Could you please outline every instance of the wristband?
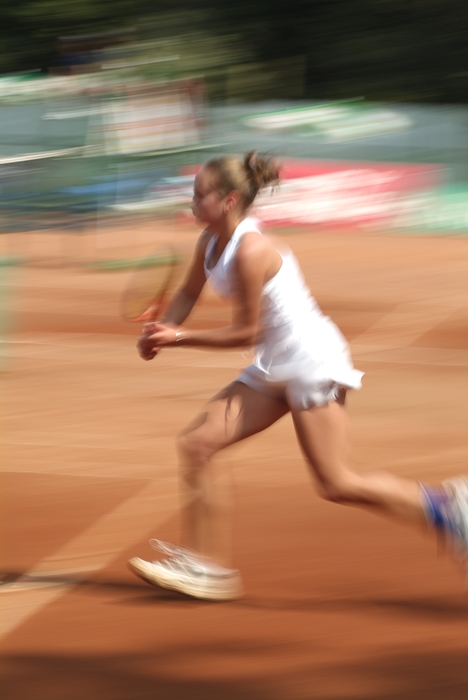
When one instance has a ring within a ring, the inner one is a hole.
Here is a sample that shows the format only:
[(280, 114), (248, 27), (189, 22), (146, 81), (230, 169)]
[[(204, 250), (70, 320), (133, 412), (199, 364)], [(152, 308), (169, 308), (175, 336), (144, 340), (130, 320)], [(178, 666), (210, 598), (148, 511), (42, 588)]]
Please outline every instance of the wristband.
[(178, 328), (175, 332), (175, 345), (178, 345), (180, 341), (183, 337), (183, 331), (179, 329)]

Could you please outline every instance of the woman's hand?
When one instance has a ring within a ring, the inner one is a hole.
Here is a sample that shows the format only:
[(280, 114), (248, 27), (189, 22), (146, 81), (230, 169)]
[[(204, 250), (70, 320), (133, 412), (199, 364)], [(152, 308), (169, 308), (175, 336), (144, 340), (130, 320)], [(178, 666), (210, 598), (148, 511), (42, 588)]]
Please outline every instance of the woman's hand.
[(174, 346), (176, 343), (176, 328), (170, 325), (166, 325), (158, 323), (149, 323), (144, 326), (143, 331), (137, 342), (137, 349), (140, 356), (143, 360), (148, 361), (153, 359), (162, 347)]
[(175, 327), (171, 324), (153, 323), (149, 333), (151, 333), (148, 337), (148, 341), (153, 343), (154, 347), (158, 349), (165, 347), (175, 346), (177, 338), (177, 327)]
[(150, 338), (150, 333), (144, 331), (138, 339), (137, 344), (137, 348), (139, 355), (143, 360), (148, 361), (153, 359), (156, 355), (159, 350), (154, 343)]

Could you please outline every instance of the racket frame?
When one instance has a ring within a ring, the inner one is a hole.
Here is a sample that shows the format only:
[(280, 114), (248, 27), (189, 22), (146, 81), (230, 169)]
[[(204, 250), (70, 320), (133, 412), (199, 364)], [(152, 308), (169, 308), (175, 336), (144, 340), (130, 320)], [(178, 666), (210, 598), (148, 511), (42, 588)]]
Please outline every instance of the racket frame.
[[(141, 261), (139, 265), (135, 267), (132, 277), (123, 294), (121, 302), (121, 315), (124, 320), (130, 323), (144, 323), (142, 324), (154, 323), (161, 315), (165, 308), (169, 290), (174, 279), (181, 260), (175, 248), (169, 245), (164, 247), (164, 253), (149, 256)], [(149, 303), (143, 311), (134, 316), (130, 316), (129, 313), (124, 310), (126, 301), (137, 286), (136, 281), (140, 272), (146, 268), (157, 268), (168, 264), (167, 273), (162, 285), (156, 290), (154, 295)]]

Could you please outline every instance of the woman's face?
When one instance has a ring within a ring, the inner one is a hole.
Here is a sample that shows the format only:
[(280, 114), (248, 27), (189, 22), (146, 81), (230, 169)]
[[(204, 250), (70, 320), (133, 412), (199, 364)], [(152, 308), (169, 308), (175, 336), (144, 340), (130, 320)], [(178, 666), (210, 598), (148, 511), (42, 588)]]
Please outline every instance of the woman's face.
[(215, 224), (221, 220), (225, 214), (223, 204), (225, 197), (215, 187), (213, 183), (215, 179), (213, 172), (203, 167), (196, 176), (194, 184), (194, 192), (192, 200), (192, 211), (197, 221), (203, 224)]

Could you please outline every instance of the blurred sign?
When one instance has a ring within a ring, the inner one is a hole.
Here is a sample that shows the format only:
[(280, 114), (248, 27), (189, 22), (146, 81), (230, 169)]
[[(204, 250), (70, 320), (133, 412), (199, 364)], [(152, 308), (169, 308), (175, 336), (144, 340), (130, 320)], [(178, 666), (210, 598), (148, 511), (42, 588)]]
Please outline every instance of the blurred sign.
[(434, 191), (440, 185), (442, 172), (439, 166), (427, 165), (322, 162), (302, 161), (283, 161), (282, 183), (278, 190), (272, 193), (265, 191), (256, 200), (255, 212), (266, 224), (274, 226), (312, 224), (343, 227), (372, 225), (395, 226), (404, 211), (408, 211), (408, 201)]
[(418, 196), (407, 198), (395, 222), (395, 227), (407, 231), (415, 230), (430, 233), (441, 234), (455, 232), (464, 233), (468, 232), (468, 184), (461, 183), (456, 185), (443, 186), (442, 188), (429, 192), (422, 193)]
[(331, 142), (335, 142), (386, 134), (409, 129), (414, 125), (409, 118), (395, 109), (384, 107), (369, 105), (362, 100), (350, 100), (339, 102), (327, 103), (318, 105), (279, 110), (251, 115), (242, 119), (243, 124), (250, 128), (263, 131), (274, 132), (294, 131), (296, 135), (315, 138)]
[(137, 93), (109, 100), (102, 111), (104, 140), (107, 153), (127, 154), (159, 151), (193, 146), (201, 143), (203, 123), (203, 93), (195, 88), (194, 81), (181, 81), (172, 83), (165, 83), (137, 89)]

